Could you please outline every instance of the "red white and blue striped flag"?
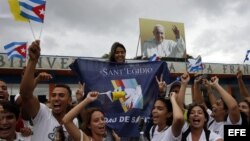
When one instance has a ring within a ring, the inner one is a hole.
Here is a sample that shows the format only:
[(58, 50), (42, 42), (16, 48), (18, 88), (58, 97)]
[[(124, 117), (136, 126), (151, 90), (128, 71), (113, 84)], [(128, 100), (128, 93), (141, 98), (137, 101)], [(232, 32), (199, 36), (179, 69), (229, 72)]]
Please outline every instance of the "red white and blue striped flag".
[(188, 72), (195, 72), (201, 70), (203, 70), (204, 67), (203, 66), (201, 56), (200, 55), (196, 58), (192, 59), (188, 59)]
[(150, 57), (149, 56), (149, 61), (160, 61), (160, 57), (155, 54), (153, 55)]
[(20, 15), (26, 18), (34, 21), (43, 23), (44, 21), (45, 9), (46, 1), (44, 0), (19, 0), (20, 9), (21, 11)]
[(26, 59), (27, 46), (27, 42), (12, 42), (4, 46), (4, 49), (7, 54), (9, 60), (10, 59), (15, 57), (17, 58)]

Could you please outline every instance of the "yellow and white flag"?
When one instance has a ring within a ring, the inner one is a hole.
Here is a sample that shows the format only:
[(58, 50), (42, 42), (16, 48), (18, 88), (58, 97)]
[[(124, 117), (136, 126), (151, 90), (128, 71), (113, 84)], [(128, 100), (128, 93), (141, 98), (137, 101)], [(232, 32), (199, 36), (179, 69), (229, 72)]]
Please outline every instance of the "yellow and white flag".
[(27, 22), (30, 21), (26, 18), (20, 15), (20, 10), (19, 1), (17, 0), (8, 0), (9, 5), (10, 9), (11, 12), (14, 17), (15, 20), (18, 21)]

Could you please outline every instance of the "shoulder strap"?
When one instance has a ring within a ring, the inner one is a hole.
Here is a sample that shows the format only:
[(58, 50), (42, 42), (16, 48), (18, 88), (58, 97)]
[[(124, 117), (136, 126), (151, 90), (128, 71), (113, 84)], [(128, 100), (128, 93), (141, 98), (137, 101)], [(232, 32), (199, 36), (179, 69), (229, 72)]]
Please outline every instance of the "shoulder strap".
[(152, 139), (155, 131), (156, 125), (153, 125), (151, 135), (151, 139)]
[(209, 128), (215, 120), (214, 119), (209, 123), (207, 128)]
[(209, 137), (211, 132), (209, 131), (211, 130), (205, 129), (204, 128), (206, 140), (209, 141)]
[(189, 133), (191, 132), (190, 127), (188, 127), (188, 129), (184, 132), (182, 133), (182, 137), (181, 141), (186, 141), (186, 139)]

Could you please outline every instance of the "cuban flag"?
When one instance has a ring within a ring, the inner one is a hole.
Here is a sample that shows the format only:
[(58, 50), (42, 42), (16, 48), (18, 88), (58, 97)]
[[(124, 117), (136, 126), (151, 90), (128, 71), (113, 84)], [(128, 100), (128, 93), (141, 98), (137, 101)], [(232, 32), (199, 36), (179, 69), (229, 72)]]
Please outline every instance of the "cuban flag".
[(193, 59), (188, 59), (188, 72), (196, 72), (200, 70), (203, 70), (204, 67), (203, 66), (201, 57), (200, 54), (197, 58)]
[(160, 57), (155, 54), (153, 55), (149, 58), (149, 61), (160, 61)]
[(247, 51), (244, 61), (245, 63), (245, 61), (249, 61), (249, 58), (250, 50), (247, 50)]
[(43, 23), (44, 22), (45, 8), (46, 1), (44, 0), (19, 0), (20, 9), (21, 11), (20, 15), (26, 18), (34, 21)]
[(27, 46), (27, 42), (13, 42), (11, 43), (10, 43), (4, 46), (4, 49), (7, 54), (9, 60), (10, 59), (15, 57), (17, 58), (24, 59), (26, 58)]

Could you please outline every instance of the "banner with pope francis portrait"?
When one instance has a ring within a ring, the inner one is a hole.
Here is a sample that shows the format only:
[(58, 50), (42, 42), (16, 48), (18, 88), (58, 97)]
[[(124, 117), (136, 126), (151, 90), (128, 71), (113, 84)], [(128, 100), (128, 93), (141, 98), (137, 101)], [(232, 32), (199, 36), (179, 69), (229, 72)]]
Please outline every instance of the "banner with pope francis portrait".
[(185, 38), (184, 27), (184, 23), (173, 22), (148, 19), (141, 19), (139, 20), (140, 28), (141, 48), (142, 59), (143, 58), (149, 58), (154, 55), (155, 55), (161, 58), (185, 58), (186, 56), (186, 49)]

